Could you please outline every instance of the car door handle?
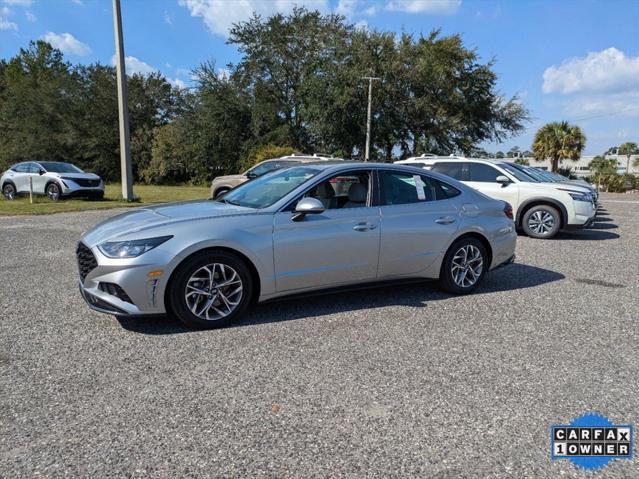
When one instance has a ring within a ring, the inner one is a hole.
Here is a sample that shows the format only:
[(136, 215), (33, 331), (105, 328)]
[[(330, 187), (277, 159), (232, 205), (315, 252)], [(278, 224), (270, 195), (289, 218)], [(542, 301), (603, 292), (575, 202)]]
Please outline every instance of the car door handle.
[(448, 216), (444, 216), (446, 217), (441, 217), (435, 220), (436, 223), (445, 225), (448, 224), (454, 223), (456, 220), (455, 218)]
[(367, 223), (360, 223), (353, 227), (354, 231), (359, 231), (361, 232), (375, 229), (378, 225)]

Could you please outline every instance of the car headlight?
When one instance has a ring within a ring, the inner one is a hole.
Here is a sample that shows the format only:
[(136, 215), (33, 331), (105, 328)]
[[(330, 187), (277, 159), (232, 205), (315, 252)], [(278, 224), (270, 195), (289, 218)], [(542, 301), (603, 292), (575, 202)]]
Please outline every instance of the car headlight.
[(137, 257), (167, 241), (173, 237), (172, 234), (171, 236), (167, 236), (137, 240), (112, 242), (106, 242), (98, 245), (99, 250), (106, 256), (110, 258), (132, 258)]
[(578, 201), (588, 202), (592, 202), (591, 196), (589, 194), (579, 193), (569, 193), (573, 200)]

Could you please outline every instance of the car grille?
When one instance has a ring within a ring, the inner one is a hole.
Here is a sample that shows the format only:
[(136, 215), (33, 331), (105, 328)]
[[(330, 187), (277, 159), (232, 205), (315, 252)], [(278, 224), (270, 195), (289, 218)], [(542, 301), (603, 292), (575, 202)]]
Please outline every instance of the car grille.
[(90, 272), (97, 267), (97, 261), (90, 249), (80, 242), (77, 247), (76, 252), (77, 259), (80, 277), (82, 282)]
[(84, 187), (95, 187), (99, 186), (100, 182), (100, 180), (96, 179), (75, 179), (75, 178), (71, 180), (79, 185), (79, 186)]

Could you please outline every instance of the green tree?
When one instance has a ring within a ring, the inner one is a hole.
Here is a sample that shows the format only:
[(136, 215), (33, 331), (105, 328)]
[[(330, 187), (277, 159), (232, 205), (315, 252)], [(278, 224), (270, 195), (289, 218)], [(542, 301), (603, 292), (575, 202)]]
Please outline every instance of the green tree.
[(505, 154), (501, 151), (497, 151), (494, 158), (501, 159), (505, 158)]
[(61, 52), (53, 48), (45, 41), (30, 42), (28, 49), (20, 49), (17, 56), (3, 64), (0, 94), (0, 122), (2, 133), (0, 137), (0, 162), (3, 168), (13, 162), (25, 160), (65, 160), (71, 152), (75, 137), (72, 125), (73, 99), (77, 92), (77, 81), (71, 70), (71, 65), (65, 62)]
[(595, 175), (597, 183), (598, 190), (600, 189), (602, 177), (612, 175), (616, 175), (616, 169), (618, 162), (614, 159), (606, 159), (605, 156), (598, 155), (594, 157), (588, 165), (591, 172)]
[(530, 164), (528, 159), (523, 157), (518, 157), (515, 161), (516, 164), (524, 165), (525, 166), (529, 166), (529, 164)]
[(572, 125), (565, 121), (549, 123), (543, 126), (536, 132), (532, 147), (535, 158), (535, 160), (540, 161), (551, 160), (551, 170), (556, 173), (561, 159), (568, 159), (576, 162), (580, 157), (585, 145), (586, 137), (578, 126)]
[(639, 155), (639, 148), (636, 142), (626, 142), (619, 146), (618, 151), (618, 155), (626, 156), (627, 159), (626, 164), (626, 173), (630, 173), (630, 160), (632, 155)]

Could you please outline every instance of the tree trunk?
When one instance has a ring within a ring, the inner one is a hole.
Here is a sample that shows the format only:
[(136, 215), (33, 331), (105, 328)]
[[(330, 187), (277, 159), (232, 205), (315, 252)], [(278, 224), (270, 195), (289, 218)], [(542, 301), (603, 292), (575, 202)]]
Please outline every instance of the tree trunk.
[(551, 171), (555, 173), (556, 173), (558, 169), (559, 159), (560, 158), (552, 158), (551, 165)]
[(629, 174), (630, 172), (629, 168), (630, 166), (630, 155), (627, 155), (627, 161), (626, 174)]

